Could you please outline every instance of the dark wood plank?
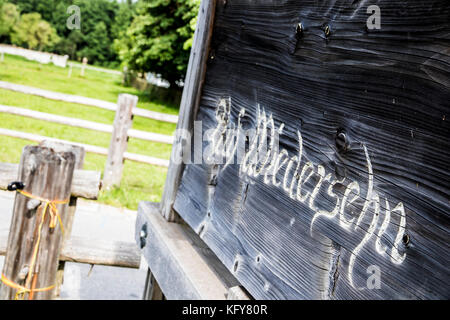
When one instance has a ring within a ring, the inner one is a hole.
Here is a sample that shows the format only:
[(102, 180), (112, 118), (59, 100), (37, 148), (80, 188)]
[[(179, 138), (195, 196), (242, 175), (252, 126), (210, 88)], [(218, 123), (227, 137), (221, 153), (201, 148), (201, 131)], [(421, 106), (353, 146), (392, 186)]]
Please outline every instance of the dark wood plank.
[[(450, 50), (450, 7), (448, 1), (377, 1), (382, 17), (381, 30), (366, 30), (367, 3), (357, 1), (352, 4), (333, 1), (236, 1), (218, 2), (211, 48), (215, 58), (209, 62), (196, 121), (202, 121), (203, 131), (241, 125), (242, 130), (258, 128), (258, 120), (265, 120), (270, 134), (271, 116), (276, 130), (283, 126), (278, 151), (274, 148), (268, 163), (273, 164), (282, 151), (287, 153), (280, 161), (274, 180), (236, 164), (225, 165), (189, 164), (184, 170), (174, 206), (175, 211), (192, 227), (247, 290), (257, 299), (450, 299), (448, 251), (450, 216), (450, 140)], [(373, 265), (380, 270), (380, 289), (371, 289), (367, 285)], [(311, 168), (299, 181), (299, 177), (309, 161)], [(301, 160), (299, 164), (300, 134), (302, 143)], [(204, 150), (211, 146), (209, 141), (203, 141)], [(297, 33), (298, 23), (302, 23), (302, 34)], [(301, 185), (300, 200), (295, 193)], [(289, 194), (291, 183), (295, 194)], [(249, 139), (246, 150), (253, 142)]]

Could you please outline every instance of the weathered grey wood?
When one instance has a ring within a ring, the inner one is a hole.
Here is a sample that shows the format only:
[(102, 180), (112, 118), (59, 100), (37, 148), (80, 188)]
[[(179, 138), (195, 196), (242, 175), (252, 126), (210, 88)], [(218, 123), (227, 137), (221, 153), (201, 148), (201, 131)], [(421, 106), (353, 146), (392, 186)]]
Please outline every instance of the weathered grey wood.
[(135, 243), (116, 241), (113, 242), (96, 239), (88, 239), (77, 237), (72, 237), (67, 242), (61, 253), (60, 259), (66, 261), (99, 265), (115, 266), (129, 268), (140, 268), (141, 257), (140, 252)]
[[(185, 154), (190, 154), (190, 140), (185, 134), (193, 134), (193, 122), (196, 116), (197, 111), (208, 59), (210, 42), (212, 35), (214, 20), (216, 0), (202, 0), (199, 11), (197, 24), (190, 56), (187, 73), (180, 106), (180, 111), (175, 140), (172, 150), (171, 158), (161, 203), (161, 214), (169, 221), (175, 221), (176, 215), (172, 208), (174, 203), (180, 181), (184, 168), (183, 158)], [(183, 142), (189, 142), (186, 146)]]
[[(75, 170), (82, 170), (83, 168), (85, 156), (85, 151), (83, 147), (77, 146), (62, 143), (49, 140), (47, 140), (40, 143), (40, 146), (50, 148), (57, 152), (70, 152), (74, 153), (75, 157)], [(71, 237), (72, 231), (73, 222), (76, 210), (77, 201), (77, 197), (71, 195), (66, 214), (66, 224), (64, 227), (64, 231), (62, 248), (64, 248), (68, 239)], [(59, 261), (57, 274), (56, 277), (56, 281), (57, 285), (55, 289), (55, 293), (56, 297), (60, 296), (61, 285), (63, 284), (65, 263), (64, 261)]]
[[(49, 212), (44, 211), (45, 206), (41, 205), (29, 211), (28, 204), (32, 200), (17, 192), (15, 201), (12, 220), (3, 270), (3, 274), (6, 278), (27, 288), (45, 288), (55, 284), (60, 250), (63, 238), (60, 226), (51, 231), (49, 227), (50, 219)], [(49, 148), (34, 146), (28, 146), (24, 148), (21, 160), (19, 178), (26, 186), (25, 191), (35, 196), (52, 200), (62, 200), (69, 199), (75, 163), (75, 155), (71, 152), (56, 152)], [(24, 295), (29, 299), (50, 299), (54, 297), (54, 289), (42, 292), (32, 292)], [(42, 228), (39, 249), (35, 265), (31, 266), (33, 254), (38, 236), (39, 226), (44, 213), (47, 214)], [(7, 286), (2, 283), (0, 289), (0, 299), (13, 299), (17, 290)], [(67, 221), (67, 204), (56, 204), (63, 224)], [(28, 265), (29, 273), (25, 271)]]
[[(96, 99), (73, 95), (50, 91), (32, 87), (12, 83), (0, 81), (0, 88), (42, 97), (53, 100), (61, 101), (97, 107), (115, 112), (117, 109), (117, 104), (114, 103)], [(136, 108), (132, 111), (134, 115), (147, 118), (165, 122), (174, 123), (178, 123), (178, 116), (156, 112), (140, 108)]]
[[(86, 152), (89, 152), (102, 155), (108, 155), (108, 149), (100, 147), (58, 139), (51, 138), (34, 134), (22, 132), (6, 129), (0, 128), (0, 135), (23, 139), (32, 141), (41, 142), (45, 140), (50, 140), (80, 146), (84, 148)], [(125, 159), (157, 166), (165, 167), (169, 167), (169, 161), (167, 160), (126, 152), (125, 151), (124, 156)]]
[(236, 286), (229, 289), (227, 296), (227, 300), (251, 300), (251, 298), (244, 288), (240, 286)]
[[(73, 236), (71, 236), (62, 249), (59, 259), (61, 261), (100, 265), (132, 268), (136, 269), (140, 267), (141, 257), (140, 251), (137, 247), (135, 243), (116, 241), (104, 241), (100, 239), (89, 239)], [(0, 232), (0, 256), (6, 255), (7, 247), (8, 234)]]
[[(22, 116), (45, 121), (76, 127), (107, 133), (113, 133), (113, 126), (109, 125), (85, 120), (72, 118), (40, 112), (28, 109), (10, 106), (0, 105), (0, 113), (5, 113)], [(136, 138), (144, 140), (168, 144), (172, 144), (174, 140), (172, 136), (143, 131), (132, 129), (128, 129), (128, 136), (131, 138)]]
[(107, 189), (120, 186), (122, 175), (124, 158), (124, 154), (126, 151), (128, 143), (128, 131), (132, 125), (132, 109), (136, 106), (138, 97), (126, 94), (119, 95), (118, 106), (114, 122), (114, 127), (108, 152), (108, 155), (105, 167), (103, 180), (104, 186)]
[(160, 287), (165, 297), (170, 300), (175, 299), (214, 299), (225, 300), (229, 288), (239, 284), (212, 252), (187, 225), (168, 222), (161, 216), (157, 203), (141, 202), (139, 206), (136, 227), (136, 241), (149, 266), (150, 270)]
[(146, 280), (145, 288), (144, 289), (143, 300), (165, 300), (164, 294), (163, 293), (152, 273), (150, 269), (148, 269)]
[[(79, 170), (75, 170), (72, 184), (72, 188), (71, 192), (72, 196), (82, 198), (93, 200), (97, 200), (101, 186), (101, 172), (97, 171)], [(9, 183), (17, 180), (19, 171), (19, 165), (17, 164), (0, 163), (0, 190), (6, 190)]]
[[(274, 149), (270, 163), (276, 176), (261, 174), (235, 163), (227, 165), (190, 164), (185, 167), (174, 206), (175, 211), (194, 229), (255, 299), (450, 299), (448, 251), (450, 212), (450, 139), (450, 85), (448, 67), (450, 59), (449, 1), (381, 0), (376, 3), (381, 9), (381, 30), (366, 29), (368, 4), (364, 2), (326, 1), (256, 1), (217, 1), (216, 19), (211, 48), (215, 57), (208, 65), (196, 121), (202, 121), (204, 134), (207, 130), (237, 127), (240, 119), (243, 130), (255, 129), (264, 118), (269, 135), (272, 126), (281, 131), (278, 151), (288, 153), (285, 157)], [(380, 289), (369, 286), (374, 270), (379, 270)], [(310, 165), (312, 176), (300, 174)], [(244, 151), (249, 152), (250, 138)], [(211, 146), (206, 140), (203, 147)]]

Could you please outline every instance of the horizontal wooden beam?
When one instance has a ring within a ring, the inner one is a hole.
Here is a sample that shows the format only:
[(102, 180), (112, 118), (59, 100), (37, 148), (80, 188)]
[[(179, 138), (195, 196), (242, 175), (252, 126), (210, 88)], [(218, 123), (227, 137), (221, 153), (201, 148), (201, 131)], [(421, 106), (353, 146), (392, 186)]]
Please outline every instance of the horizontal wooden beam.
[(234, 277), (217, 258), (198, 236), (187, 225), (168, 222), (162, 217), (159, 211), (159, 203), (141, 202), (139, 206), (136, 227), (136, 243), (141, 247), (141, 251), (147, 262), (151, 271), (164, 294), (167, 299), (207, 300), (222, 300), (226, 299), (230, 288), (240, 285)]
[[(4, 89), (27, 94), (39, 96), (48, 99), (73, 103), (96, 107), (116, 112), (117, 104), (101, 100), (85, 97), (55, 92), (32, 87), (0, 81), (0, 89)], [(160, 113), (140, 108), (134, 108), (133, 113), (134, 115), (160, 121), (177, 124), (179, 116)]]
[[(60, 256), (60, 260), (64, 261), (99, 265), (112, 266), (131, 268), (140, 268), (141, 256), (136, 244), (130, 242), (112, 241), (107, 241), (96, 239), (88, 239), (72, 236), (66, 243), (63, 248)], [(0, 256), (5, 255), (7, 250), (7, 233), (0, 230)]]
[[(36, 111), (28, 109), (11, 106), (0, 105), (0, 112), (15, 115), (46, 121), (54, 123), (87, 129), (111, 134), (113, 131), (113, 126), (105, 124), (79, 119), (67, 117), (46, 113)], [(136, 138), (149, 141), (169, 144), (173, 144), (173, 138), (172, 136), (143, 131), (132, 129), (128, 130), (128, 136), (132, 138)]]
[[(63, 140), (37, 135), (29, 133), (22, 132), (6, 129), (0, 128), (0, 135), (1, 135), (38, 142), (39, 143), (45, 140), (50, 140), (80, 146), (84, 148), (88, 152), (103, 155), (108, 155), (108, 149), (101, 147)], [(169, 160), (166, 160), (148, 156), (125, 152), (124, 157), (125, 159), (158, 166), (165, 167), (169, 167)]]
[[(101, 186), (101, 172), (96, 171), (80, 170), (75, 170), (73, 179), (72, 184), (72, 196), (82, 198), (93, 200), (97, 200)], [(9, 183), (13, 182), (17, 179), (19, 171), (19, 164), (0, 163), (0, 190), (6, 190)]]

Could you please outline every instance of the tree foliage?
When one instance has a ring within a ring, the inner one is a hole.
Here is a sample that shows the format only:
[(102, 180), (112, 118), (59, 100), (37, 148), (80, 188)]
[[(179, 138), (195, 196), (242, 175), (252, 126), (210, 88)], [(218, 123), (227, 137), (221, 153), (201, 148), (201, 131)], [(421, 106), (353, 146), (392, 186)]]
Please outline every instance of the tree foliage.
[(119, 52), (120, 56), (130, 69), (140, 72), (152, 72), (160, 75), (172, 85), (183, 79), (186, 72), (189, 56), (189, 50), (191, 45), (199, 3), (199, 0), (143, 0), (138, 3), (137, 14), (127, 32), (125, 37), (115, 43), (115, 47)]
[[(119, 58), (117, 53), (112, 45), (115, 39), (120, 36), (121, 32), (125, 32), (131, 22), (135, 5), (132, 1), (122, 2), (118, 2), (114, 0), (7, 0), (17, 5), (17, 6), (23, 14), (35, 13), (39, 13), (44, 20), (48, 21), (58, 34), (60, 41), (47, 49), (59, 54), (68, 54), (71, 59), (76, 60), (80, 60), (86, 56), (90, 63), (113, 67), (120, 64)], [(71, 14), (67, 12), (68, 6), (75, 5), (80, 8), (81, 16), (81, 30), (75, 29), (72, 30), (67, 27), (67, 20)]]
[(25, 46), (30, 49), (35, 49), (42, 50), (46, 47), (49, 47), (58, 42), (59, 38), (56, 33), (56, 31), (47, 21), (43, 20), (39, 13), (32, 13), (28, 14), (25, 14), (21, 16), (18, 23), (13, 27), (13, 31), (11, 35), (11, 42), (21, 46)]
[(9, 37), (12, 32), (13, 28), (19, 20), (20, 14), (16, 6), (13, 4), (0, 0), (0, 39), (4, 38), (4, 37), (9, 39)]
[[(83, 57), (87, 57), (90, 63), (112, 67), (116, 67), (122, 62), (128, 66), (130, 70), (141, 73), (152, 72), (160, 75), (172, 84), (182, 80), (186, 72), (192, 40), (195, 28), (196, 18), (200, 0), (141, 0), (137, 1), (99, 0), (0, 0), (0, 41), (48, 51), (63, 55), (67, 54), (73, 60), (81, 61)], [(70, 5), (79, 6), (81, 14), (81, 29), (68, 29), (67, 21), (71, 14), (66, 11)]]

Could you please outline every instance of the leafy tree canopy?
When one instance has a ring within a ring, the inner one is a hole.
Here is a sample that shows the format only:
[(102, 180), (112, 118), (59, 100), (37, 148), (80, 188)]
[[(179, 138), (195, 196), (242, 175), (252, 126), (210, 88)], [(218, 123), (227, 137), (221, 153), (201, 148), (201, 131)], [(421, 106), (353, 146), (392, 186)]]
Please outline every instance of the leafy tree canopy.
[[(49, 22), (56, 31), (60, 39), (59, 43), (55, 43), (52, 47), (47, 49), (59, 54), (68, 54), (72, 60), (81, 60), (84, 56), (88, 57), (90, 63), (113, 67), (119, 65), (120, 61), (118, 56), (112, 45), (115, 39), (120, 36), (121, 32), (125, 32), (132, 20), (135, 5), (132, 1), (122, 2), (118, 2), (114, 0), (9, 0), (9, 2), (16, 4), (23, 14), (34, 13), (39, 13), (44, 20)], [(72, 30), (67, 27), (67, 21), (71, 14), (67, 12), (68, 6), (75, 5), (80, 8), (81, 18), (80, 30), (76, 29)]]
[(132, 69), (139, 72), (152, 72), (160, 75), (173, 85), (184, 78), (189, 58), (189, 50), (191, 46), (199, 4), (200, 0), (143, 0), (138, 3), (137, 14), (127, 32), (126, 37), (116, 41), (115, 46), (122, 60)]
[[(179, 83), (185, 75), (196, 22), (196, 17), (200, 0), (141, 0), (137, 1), (99, 0), (0, 0), (0, 41), (48, 51), (63, 55), (68, 54), (71, 59), (80, 61), (85, 56), (89, 59), (89, 63), (112, 67), (116, 67), (122, 62), (132, 70), (141, 73), (152, 72), (160, 75), (172, 84)], [(81, 28), (72, 30), (66, 26), (71, 13), (66, 10), (72, 5), (79, 6), (81, 15)]]
[(14, 4), (8, 3), (2, 0), (0, 0), (0, 39), (7, 36), (8, 38), (11, 33), (13, 28), (19, 20), (20, 14), (17, 8)]
[(31, 13), (29, 14), (25, 14), (21, 16), (19, 21), (13, 28), (14, 31), (11, 35), (11, 39), (12, 43), (22, 46), (26, 46), (30, 49), (36, 49), (41, 50), (58, 42), (59, 38), (56, 33), (56, 31), (47, 21), (43, 20), (39, 13)]

